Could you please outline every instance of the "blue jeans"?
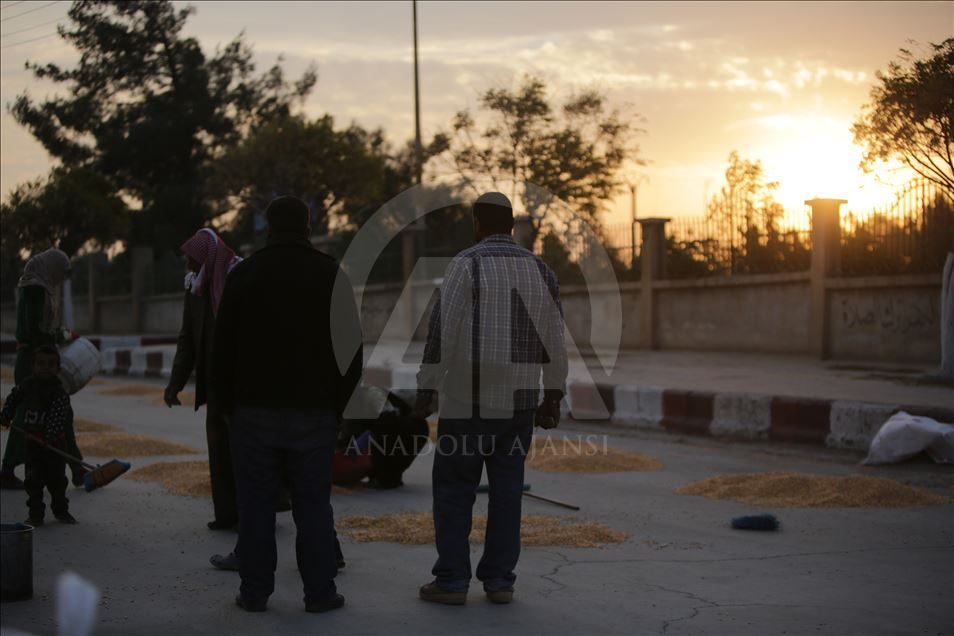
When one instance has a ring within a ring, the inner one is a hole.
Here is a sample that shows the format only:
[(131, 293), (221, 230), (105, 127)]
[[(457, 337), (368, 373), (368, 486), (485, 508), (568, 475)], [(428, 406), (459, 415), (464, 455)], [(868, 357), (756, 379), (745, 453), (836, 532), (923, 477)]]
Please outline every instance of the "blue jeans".
[(515, 411), (510, 417), (502, 419), (487, 419), (477, 416), (466, 418), (440, 417), (438, 428), (438, 442), (433, 467), (433, 508), (438, 558), (432, 570), (437, 585), (444, 590), (456, 592), (468, 590), (471, 577), (469, 536), (472, 524), (472, 510), (483, 469), (486, 464), (489, 486), (488, 522), (484, 550), (476, 571), (477, 578), (482, 581), (485, 591), (511, 590), (516, 577), (514, 572), (520, 553), (520, 527), (524, 465), (532, 434), (533, 411)]
[(283, 474), (287, 477), (297, 531), (296, 542), (297, 563), (304, 587), (305, 602), (324, 601), (337, 594), (334, 579), (336, 568), (332, 511), (330, 503), (331, 467), (337, 431), (337, 417), (331, 409), (294, 410), (236, 407), (230, 425), (230, 442), (236, 485), (239, 521), (241, 596), (249, 601), (266, 600), (274, 590), (274, 575), (277, 563), (275, 532), (275, 505)]

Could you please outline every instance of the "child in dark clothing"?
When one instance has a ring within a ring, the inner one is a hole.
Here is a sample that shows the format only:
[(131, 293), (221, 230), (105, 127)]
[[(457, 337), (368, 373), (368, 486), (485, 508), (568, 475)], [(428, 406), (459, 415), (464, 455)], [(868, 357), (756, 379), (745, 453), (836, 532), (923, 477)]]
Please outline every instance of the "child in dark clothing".
[(20, 405), (25, 403), (24, 429), (27, 436), (24, 486), (28, 495), (27, 504), (29, 511), (28, 525), (38, 526), (44, 523), (45, 506), (43, 500), (43, 487), (49, 491), (51, 498), (51, 509), (55, 518), (64, 523), (75, 524), (77, 520), (68, 512), (66, 459), (33, 440), (38, 440), (62, 450), (66, 448), (66, 428), (71, 424), (73, 415), (68, 394), (59, 380), (60, 358), (56, 348), (49, 345), (36, 348), (33, 364), (32, 375), (19, 385), (12, 389), (0, 412), (0, 424), (8, 426)]

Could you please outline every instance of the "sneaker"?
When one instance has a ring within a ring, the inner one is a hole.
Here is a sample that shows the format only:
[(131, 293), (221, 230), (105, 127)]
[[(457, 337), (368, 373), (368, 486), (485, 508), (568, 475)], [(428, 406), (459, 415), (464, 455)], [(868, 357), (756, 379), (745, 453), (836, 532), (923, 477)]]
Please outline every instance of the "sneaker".
[(248, 612), (264, 612), (267, 608), (267, 600), (252, 600), (244, 599), (240, 594), (236, 596), (235, 601), (237, 606)]
[(71, 482), (74, 487), (80, 487), (84, 485), (84, 477), (89, 471), (86, 467), (80, 464), (71, 464), (71, 471), (72, 477)]
[(207, 523), (207, 527), (211, 530), (225, 530), (233, 528), (237, 525), (238, 521), (237, 519), (227, 520), (223, 520), (215, 519)]
[(513, 596), (513, 589), (505, 589), (503, 590), (487, 590), (486, 595), (489, 601), (495, 604), (508, 604), (512, 602)]
[(306, 601), (305, 606), (306, 612), (315, 613), (320, 613), (329, 611), (343, 607), (345, 603), (345, 599), (341, 594), (337, 594), (330, 599), (323, 601)]
[(209, 558), (212, 566), (218, 569), (228, 571), (239, 571), (239, 558), (234, 552), (230, 552), (228, 555), (224, 556), (216, 554)]
[(37, 517), (31, 516), (26, 519), (24, 523), (31, 526), (35, 527), (39, 527), (44, 525), (44, 517)]
[(467, 592), (455, 592), (447, 591), (441, 588), (435, 583), (430, 583), (421, 587), (419, 593), (420, 598), (427, 601), (451, 605), (464, 605), (466, 602)]
[(0, 473), (0, 489), (11, 490), (23, 490), (24, 486), (23, 481), (16, 477), (17, 476), (12, 471), (8, 472), (4, 472)]
[(75, 517), (74, 517), (67, 511), (57, 513), (53, 513), (55, 518), (62, 523), (70, 525), (74, 525), (78, 523)]

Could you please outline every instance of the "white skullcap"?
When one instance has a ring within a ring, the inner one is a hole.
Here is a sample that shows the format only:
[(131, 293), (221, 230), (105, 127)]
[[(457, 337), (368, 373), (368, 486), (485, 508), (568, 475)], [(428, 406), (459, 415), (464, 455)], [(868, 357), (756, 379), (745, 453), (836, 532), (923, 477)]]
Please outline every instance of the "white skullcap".
[(499, 192), (487, 192), (478, 197), (475, 204), (484, 204), (493, 205), (509, 209), (512, 209), (512, 205), (508, 197)]

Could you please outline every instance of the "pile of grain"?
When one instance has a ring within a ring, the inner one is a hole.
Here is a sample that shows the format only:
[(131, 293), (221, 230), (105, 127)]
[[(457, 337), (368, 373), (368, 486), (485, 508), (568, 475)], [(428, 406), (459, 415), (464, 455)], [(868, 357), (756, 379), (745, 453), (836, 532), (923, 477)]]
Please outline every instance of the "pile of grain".
[(691, 483), (676, 490), (679, 494), (706, 496), (715, 499), (728, 499), (755, 505), (774, 507), (903, 507), (946, 504), (952, 500), (925, 491), (912, 488), (892, 480), (860, 475), (839, 476), (817, 475), (792, 472), (767, 472), (718, 476)]
[(138, 384), (125, 384), (121, 385), (113, 386), (99, 390), (98, 393), (102, 395), (119, 396), (133, 396), (162, 395), (164, 391), (163, 387), (154, 385)]
[(0, 380), (7, 381), (14, 381), (14, 371), (11, 367), (4, 366), (0, 368)]
[(118, 457), (153, 456), (187, 454), (195, 454), (201, 452), (188, 446), (148, 436), (119, 433), (83, 433), (77, 436), (77, 443), (84, 455), (96, 457)]
[(119, 432), (120, 428), (107, 424), (82, 418), (74, 418), (74, 431), (77, 433), (92, 433), (115, 432)]
[(151, 481), (159, 483), (169, 492), (176, 495), (198, 497), (211, 497), (211, 487), (208, 461), (198, 460), (196, 461), (172, 462), (159, 462), (141, 468), (130, 473), (130, 478), (141, 481)]
[(549, 472), (599, 473), (611, 472), (659, 470), (664, 466), (660, 461), (649, 455), (604, 446), (601, 439), (577, 439), (554, 436), (552, 437), (535, 437), (526, 464), (534, 469)]
[[(625, 533), (615, 531), (604, 524), (590, 521), (579, 521), (570, 517), (556, 517), (524, 514), (521, 527), (521, 541), (524, 546), (600, 547), (606, 544), (622, 542), (628, 537)], [(384, 541), (420, 545), (429, 545), (435, 542), (433, 519), (430, 512), (405, 512), (403, 513), (376, 517), (363, 515), (346, 517), (336, 520), (336, 526), (339, 531), (359, 542)], [(474, 518), (474, 525), (470, 537), (471, 543), (479, 544), (484, 542), (487, 516), (481, 515)]]

